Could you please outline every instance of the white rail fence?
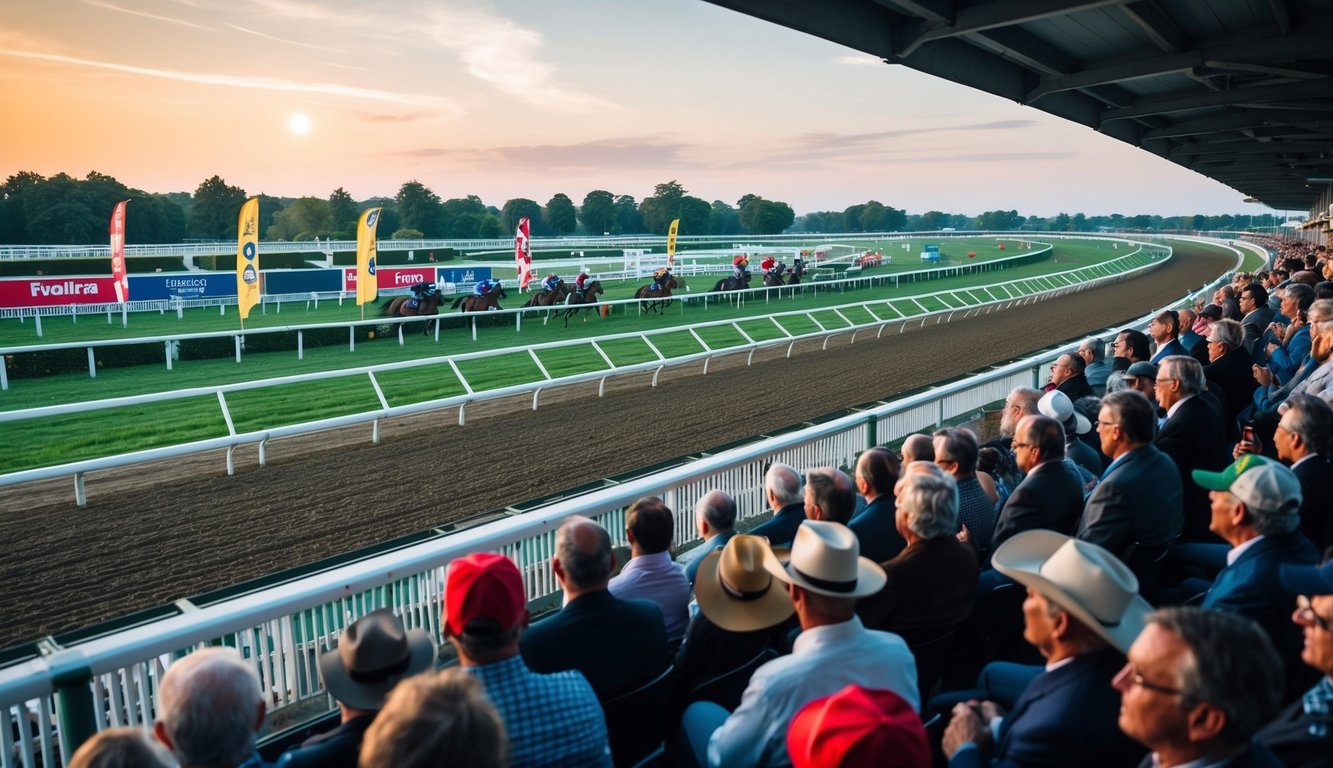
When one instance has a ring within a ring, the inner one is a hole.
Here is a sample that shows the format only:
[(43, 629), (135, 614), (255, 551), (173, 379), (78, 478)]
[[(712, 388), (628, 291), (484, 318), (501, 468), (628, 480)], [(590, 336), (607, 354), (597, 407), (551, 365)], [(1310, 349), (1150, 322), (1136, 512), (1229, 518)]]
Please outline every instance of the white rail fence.
[[(689, 510), (707, 490), (722, 489), (736, 497), (743, 525), (762, 513), (761, 477), (768, 464), (852, 466), (857, 454), (869, 446), (897, 441), (916, 431), (973, 414), (983, 405), (1001, 400), (1014, 386), (1039, 384), (1044, 366), (1059, 353), (1053, 350), (978, 375), (819, 425), (737, 448), (520, 514), (444, 535), (283, 584), (206, 605), (179, 604), (180, 613), (67, 646), (46, 642), (40, 655), (0, 668), (0, 764), (5, 768), (48, 766), (66, 762), (77, 744), (90, 733), (114, 725), (147, 725), (157, 713), (156, 690), (163, 672), (173, 659), (210, 643), (238, 647), (260, 675), (271, 702), (271, 720), (297, 720), (332, 710), (334, 704), (322, 687), (314, 663), (348, 623), (373, 608), (392, 607), (410, 627), (425, 628), (439, 643), (444, 569), (453, 558), (484, 550), (510, 556), (520, 567), (529, 599), (539, 604), (558, 591), (549, 564), (554, 551), (554, 531), (567, 515), (580, 514), (599, 519), (619, 541), (625, 507), (644, 495), (661, 495), (673, 510)], [(676, 537), (680, 542), (697, 542), (688, 515), (676, 515)], [(1134, 324), (1145, 326), (1150, 314)]]
[[(772, 314), (764, 317), (724, 320), (599, 337), (507, 348), (503, 354), (529, 355), (542, 379), (480, 391), (474, 388), (459, 365), (498, 354), (490, 350), (214, 386), (0, 412), (0, 425), (50, 417), (119, 409), (198, 397), (216, 397), (228, 435), (117, 455), (0, 474), (0, 487), (45, 479), (73, 477), (76, 504), (86, 505), (86, 473), (225, 448), (228, 475), (235, 472), (234, 455), (238, 446), (258, 444), (259, 464), (264, 466), (268, 441), (346, 426), (370, 423), (372, 442), (378, 443), (382, 419), (456, 407), (460, 425), (465, 424), (467, 406), (471, 403), (531, 393), (533, 410), (538, 408), (541, 393), (546, 389), (597, 380), (601, 396), (610, 377), (651, 372), (654, 387), (663, 369), (703, 361), (705, 374), (713, 357), (749, 352), (748, 364), (757, 350), (786, 344), (788, 356), (800, 341), (822, 338), (826, 347), (832, 336), (851, 333), (853, 344), (858, 333), (874, 331), (877, 337), (895, 325), (900, 333), (911, 324), (944, 323), (958, 316), (967, 317), (1131, 277), (1158, 266), (1170, 258), (1170, 249), (1150, 245), (1148, 253), (1134, 252), (1118, 259), (1121, 272), (1106, 264), (990, 285)], [(249, 432), (237, 432), (227, 394), (320, 380), (346, 379), (368, 377), (378, 406), (358, 413)], [(379, 379), (387, 373), (426, 366), (447, 366), (464, 390), (464, 394), (401, 405), (390, 404)], [(590, 345), (607, 367), (553, 378), (539, 356)], [(627, 340), (639, 341), (655, 360), (618, 365), (607, 351), (608, 345)], [(665, 355), (653, 339), (687, 333), (702, 351), (672, 356)], [(724, 327), (745, 341), (724, 347), (709, 343), (701, 333)], [(756, 338), (755, 323), (765, 327), (770, 323), (781, 335), (775, 338)], [(816, 326), (816, 331), (792, 332), (783, 321)], [(872, 319), (859, 322), (848, 316), (860, 312)], [(236, 336), (238, 362), (240, 358), (240, 336)], [(927, 304), (944, 306), (932, 310)]]

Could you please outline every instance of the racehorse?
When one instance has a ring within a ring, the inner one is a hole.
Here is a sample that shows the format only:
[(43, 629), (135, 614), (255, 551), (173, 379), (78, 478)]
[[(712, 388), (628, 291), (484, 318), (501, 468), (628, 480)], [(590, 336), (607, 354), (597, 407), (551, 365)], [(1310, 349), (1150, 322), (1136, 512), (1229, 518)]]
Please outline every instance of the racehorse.
[(784, 274), (786, 269), (784, 264), (779, 263), (773, 271), (764, 274), (763, 279), (763, 285), (766, 287), (779, 287), (784, 285)]
[(502, 286), (497, 285), (484, 296), (478, 296), (474, 293), (468, 293), (455, 299), (451, 307), (456, 309), (461, 307), (461, 312), (478, 312), (503, 309), (499, 304), (499, 298), (508, 298)]
[(797, 262), (796, 266), (792, 268), (788, 276), (787, 281), (787, 285), (797, 285), (800, 283), (805, 271), (805, 262), (802, 260)]
[[(428, 295), (417, 297), (396, 297), (383, 306), (380, 312), (381, 317), (437, 316), (442, 298), (441, 293), (437, 290)], [(427, 322), (423, 324), (422, 335), (429, 335), (431, 323)]]
[(549, 291), (544, 290), (534, 294), (522, 306), (523, 308), (538, 307), (553, 307), (565, 303), (566, 299), (573, 292), (562, 279), (553, 290)]
[(583, 320), (587, 320), (586, 311), (592, 308), (597, 302), (597, 296), (604, 292), (599, 280), (590, 280), (585, 286), (582, 294), (571, 291), (566, 302), (566, 308), (563, 313), (566, 327), (571, 316), (580, 312), (585, 312)]
[(747, 272), (742, 272), (743, 277), (739, 279), (733, 274), (717, 282), (713, 288), (713, 292), (720, 292), (735, 291), (749, 288), (751, 273)]
[(655, 290), (655, 283), (651, 283), (636, 290), (633, 299), (657, 299), (653, 301), (649, 301), (641, 305), (642, 312), (658, 312), (659, 308), (664, 309), (672, 305), (671, 294), (673, 289), (684, 287), (684, 280), (672, 275)]

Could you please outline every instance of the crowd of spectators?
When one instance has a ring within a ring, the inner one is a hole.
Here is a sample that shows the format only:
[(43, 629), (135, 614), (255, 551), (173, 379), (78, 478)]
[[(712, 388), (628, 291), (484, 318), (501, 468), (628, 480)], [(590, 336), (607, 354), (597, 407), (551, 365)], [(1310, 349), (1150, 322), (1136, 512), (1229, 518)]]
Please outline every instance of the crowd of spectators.
[[(658, 497), (641, 498), (625, 511), (629, 561), (617, 564), (611, 533), (597, 520), (571, 516), (556, 530), (550, 569), (561, 590), (561, 605), (532, 622), (523, 576), (512, 559), (486, 552), (457, 558), (446, 567), (441, 625), (448, 653), (386, 609), (369, 613), (347, 626), (317, 666), (326, 689), (339, 706), (339, 724), (280, 755), (282, 766), (594, 766), (634, 764), (644, 757), (638, 736), (663, 750), (658, 764), (713, 766), (1333, 766), (1333, 284), (1333, 263), (1284, 253), (1272, 269), (1239, 276), (1204, 302), (1155, 312), (1147, 329), (1084, 342), (1057, 357), (1044, 388), (1016, 387), (1004, 401), (997, 438), (984, 443), (967, 427), (949, 427), (863, 452), (852, 468), (768, 466), (761, 491), (770, 516), (748, 530), (727, 490), (708, 490), (691, 512), (701, 545), (672, 558), (677, 513)], [(264, 766), (255, 748), (267, 705), (254, 667), (232, 649), (208, 647), (172, 663), (158, 685), (154, 732), (109, 729), (82, 746), (72, 765)], [(440, 672), (438, 656), (458, 659)]]

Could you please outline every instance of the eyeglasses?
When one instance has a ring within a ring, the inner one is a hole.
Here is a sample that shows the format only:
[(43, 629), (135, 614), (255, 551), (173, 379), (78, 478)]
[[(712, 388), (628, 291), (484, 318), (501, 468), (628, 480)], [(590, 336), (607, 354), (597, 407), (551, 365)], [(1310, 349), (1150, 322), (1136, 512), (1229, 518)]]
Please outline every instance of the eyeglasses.
[(1038, 446), (1035, 444), (1014, 441), (1011, 445), (1013, 449), (1028, 448), (1035, 448)]
[(1099, 420), (1094, 422), (1094, 428), (1099, 429), (1102, 427), (1120, 427), (1119, 423), (1113, 422), (1104, 422)]
[(1295, 619), (1303, 623), (1311, 623), (1317, 626), (1325, 632), (1333, 631), (1330, 626), (1332, 619), (1321, 616), (1313, 610), (1310, 597), (1303, 595), (1299, 595), (1296, 600), (1297, 604), (1297, 608), (1294, 615)]
[(1133, 685), (1144, 689), (1168, 695), (1182, 695), (1184, 690), (1150, 682), (1143, 677), (1131, 664), (1126, 664), (1113, 680), (1113, 687), (1121, 688), (1127, 681)]
[(1157, 378), (1154, 383), (1157, 385), (1162, 385), (1168, 383), (1172, 381), (1179, 381), (1175, 378)]

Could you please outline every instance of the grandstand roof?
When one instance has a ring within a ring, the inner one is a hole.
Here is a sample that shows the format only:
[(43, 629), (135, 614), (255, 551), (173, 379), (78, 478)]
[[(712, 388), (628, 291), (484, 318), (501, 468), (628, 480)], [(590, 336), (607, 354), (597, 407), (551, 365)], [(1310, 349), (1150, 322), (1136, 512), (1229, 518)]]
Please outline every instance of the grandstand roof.
[(1085, 125), (1219, 181), (1277, 210), (1310, 210), (1333, 177), (1333, 6), (1326, 0), (819, 0), (708, 0), (713, 3), (856, 49), (898, 64), (998, 95)]

